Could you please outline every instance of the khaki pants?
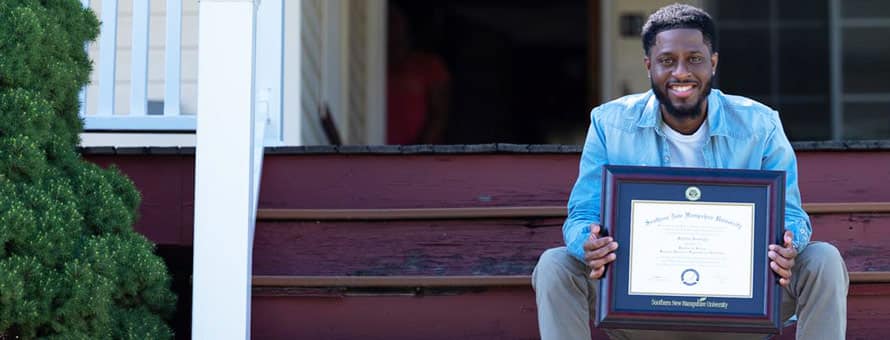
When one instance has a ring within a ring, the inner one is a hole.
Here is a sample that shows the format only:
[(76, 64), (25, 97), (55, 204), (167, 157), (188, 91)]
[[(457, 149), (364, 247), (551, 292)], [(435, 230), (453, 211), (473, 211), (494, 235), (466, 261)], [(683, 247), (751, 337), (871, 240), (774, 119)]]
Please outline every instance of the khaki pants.
[[(796, 333), (797, 339), (844, 339), (846, 328), (846, 302), (849, 280), (845, 265), (837, 249), (829, 243), (812, 242), (797, 256), (793, 270), (791, 283), (783, 292), (781, 311), (784, 321), (796, 313), (798, 317)], [(595, 312), (598, 281), (589, 279), (589, 270), (587, 266), (570, 255), (564, 247), (548, 249), (541, 256), (532, 276), (532, 283), (536, 294), (539, 328), (542, 340), (591, 339), (590, 322)], [(764, 335), (700, 333), (634, 330), (606, 330), (611, 339), (762, 339)]]

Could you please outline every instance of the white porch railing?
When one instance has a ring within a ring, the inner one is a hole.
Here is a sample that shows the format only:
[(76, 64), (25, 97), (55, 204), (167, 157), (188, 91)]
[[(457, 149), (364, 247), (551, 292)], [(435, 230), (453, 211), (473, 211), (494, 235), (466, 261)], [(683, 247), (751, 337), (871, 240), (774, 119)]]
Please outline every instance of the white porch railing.
[[(101, 0), (99, 50), (97, 70), (98, 74), (98, 92), (96, 110), (95, 114), (87, 114), (87, 91), (82, 91), (81, 98), (82, 103), (80, 114), (84, 121), (84, 127), (86, 131), (107, 130), (132, 131), (194, 131), (196, 127), (195, 115), (183, 115), (181, 111), (181, 72), (182, 0), (166, 0), (166, 33), (164, 57), (165, 63), (163, 108), (162, 112), (149, 112), (148, 88), (149, 38), (151, 15), (150, 0), (132, 0), (132, 37), (131, 42), (129, 111), (126, 115), (115, 111), (118, 28), (119, 0)], [(84, 6), (89, 7), (91, 0), (80, 0)]]
[[(337, 130), (347, 133), (345, 142), (380, 144), (384, 142), (385, 116), (385, 38), (386, 0), (230, 0), (238, 2), (251, 1), (256, 9), (255, 46), (256, 51), (255, 78), (256, 108), (258, 112), (268, 112), (265, 145), (300, 145), (329, 143), (323, 133), (321, 117), (322, 107), (329, 107), (336, 118)], [(94, 61), (92, 83), (81, 92), (81, 116), (84, 121), (85, 143), (92, 145), (140, 145), (144, 143), (187, 145), (197, 127), (198, 39), (199, 0), (80, 0), (83, 5), (97, 11), (101, 23), (99, 40), (85, 47)]]

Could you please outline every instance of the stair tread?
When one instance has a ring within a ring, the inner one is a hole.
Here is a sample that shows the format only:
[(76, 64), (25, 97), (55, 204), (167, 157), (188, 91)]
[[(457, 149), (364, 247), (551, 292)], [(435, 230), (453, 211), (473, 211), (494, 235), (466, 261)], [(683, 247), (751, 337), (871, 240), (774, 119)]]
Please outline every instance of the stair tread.
[[(253, 287), (452, 287), (527, 286), (531, 285), (531, 275), (508, 275), (500, 276), (494, 275), (426, 276), (422, 275), (406, 276), (309, 276), (267, 275), (253, 275)], [(877, 272), (849, 272), (851, 284), (890, 283), (890, 271), (881, 271)]]
[[(279, 221), (258, 223), (254, 241), (253, 273), (263, 275), (387, 276), (394, 275), (529, 275), (543, 250), (564, 244), (561, 231), (564, 219), (557, 217), (539, 218), (501, 218), (470, 220), (450, 219), (438, 220), (356, 221)], [(866, 214), (841, 213), (813, 215), (813, 240), (831, 243), (839, 249), (851, 272), (890, 271), (890, 233), (886, 232), (890, 226), (890, 213)]]
[[(363, 209), (307, 209), (285, 208), (258, 208), (257, 219), (263, 221), (326, 220), (394, 220), (417, 219), (457, 219), (480, 218), (521, 218), (566, 217), (566, 206), (501, 206), (497, 207), (430, 208), (385, 208)], [(832, 202), (830, 203), (804, 203), (802, 208), (810, 214), (863, 213), (890, 213), (890, 202)]]

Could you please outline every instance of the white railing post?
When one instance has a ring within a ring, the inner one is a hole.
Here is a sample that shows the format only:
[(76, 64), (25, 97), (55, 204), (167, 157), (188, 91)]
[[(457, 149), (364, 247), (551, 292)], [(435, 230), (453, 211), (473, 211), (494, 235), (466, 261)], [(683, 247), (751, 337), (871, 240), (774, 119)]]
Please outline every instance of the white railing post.
[(130, 116), (145, 116), (147, 112), (148, 58), (149, 40), (149, 34), (150, 0), (133, 0), (131, 54), (131, 69)]
[(254, 77), (255, 57), (255, 5), (253, 0), (201, 0), (199, 11), (198, 108), (196, 155), (193, 301), (192, 320), (192, 337), (196, 339), (245, 339), (250, 337), (250, 309), (252, 246), (251, 239), (254, 223), (252, 209), (255, 204), (254, 189), (256, 177), (253, 161), (255, 157)]
[(165, 54), (165, 84), (164, 109), (163, 114), (166, 116), (179, 116), (181, 103), (181, 53), (182, 19), (182, 5), (181, 1), (168, 0), (166, 8), (166, 31)]
[[(283, 21), (284, 11), (284, 0), (262, 0), (257, 10), (256, 37), (257, 56), (256, 81), (257, 90), (263, 92), (269, 123), (269, 143), (281, 144), (282, 101), (283, 95), (284, 65), (283, 51), (284, 43), (284, 25)], [(296, 3), (292, 5), (300, 5)]]
[(101, 116), (110, 116), (114, 113), (115, 97), (117, 30), (117, 0), (102, 0), (101, 27), (101, 32), (99, 44), (100, 51), (99, 56), (99, 96), (98, 107), (96, 115)]
[[(86, 116), (86, 107), (87, 103), (86, 92), (86, 85), (81, 90), (79, 94), (79, 100), (80, 104), (79, 113), (80, 117)], [(90, 0), (81, 0), (81, 3), (84, 8), (90, 8)], [(89, 54), (89, 43), (85, 43), (84, 46), (85, 53)]]

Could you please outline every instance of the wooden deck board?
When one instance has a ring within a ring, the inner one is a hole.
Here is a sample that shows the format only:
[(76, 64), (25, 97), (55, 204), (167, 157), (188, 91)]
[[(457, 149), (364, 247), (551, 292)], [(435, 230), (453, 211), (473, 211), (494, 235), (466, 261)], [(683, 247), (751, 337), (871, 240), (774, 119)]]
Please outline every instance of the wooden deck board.
[(348, 221), (326, 222), (291, 222), (259, 223), (255, 233), (253, 257), (253, 273), (260, 275), (333, 275), (337, 276), (440, 275), (529, 275), (543, 250), (562, 245), (561, 227), (562, 219), (492, 219), (468, 221), (457, 220), (373, 222)]
[[(260, 275), (386, 276), (391, 275), (529, 275), (540, 254), (546, 249), (563, 245), (561, 229), (563, 220), (559, 218), (515, 218), (509, 219), (451, 220), (347, 221), (311, 221), (259, 222), (256, 230), (254, 248), (254, 273)], [(814, 239), (834, 244), (842, 253), (850, 271), (890, 271), (890, 217), (890, 213), (848, 214), (850, 213), (813, 215)]]
[[(492, 276), (291, 276), (255, 275), (252, 280), (254, 288), (310, 287), (315, 288), (341, 287), (358, 288), (424, 288), (428, 287), (445, 288), (500, 287), (525, 287), (531, 285), (531, 276), (527, 275)], [(850, 272), (850, 281), (851, 285), (864, 284), (890, 284), (890, 272)]]
[[(509, 207), (481, 207), (447, 208), (382, 209), (258, 209), (257, 219), (263, 221), (298, 221), (302, 220), (317, 221), (346, 220), (380, 221), (393, 220), (468, 219), (503, 218), (529, 218), (566, 217), (567, 212), (565, 206), (528, 206), (522, 207), (513, 206)], [(890, 202), (836, 202), (832, 203), (803, 203), (803, 207), (810, 215), (849, 213), (890, 213)]]
[[(538, 339), (534, 293), (529, 286), (496, 288), (453, 294), (435, 295), (413, 294), (318, 295), (304, 296), (269, 295), (254, 295), (252, 302), (251, 332), (253, 337), (267, 339), (346, 339), (350, 338), (425, 339)], [(858, 284), (852, 286), (849, 297), (847, 339), (890, 339), (890, 312), (886, 307), (890, 301), (890, 284)], [(794, 339), (794, 329), (786, 328), (784, 334), (776, 339), (788, 340)], [(604, 333), (594, 328), (594, 339), (604, 339)]]

